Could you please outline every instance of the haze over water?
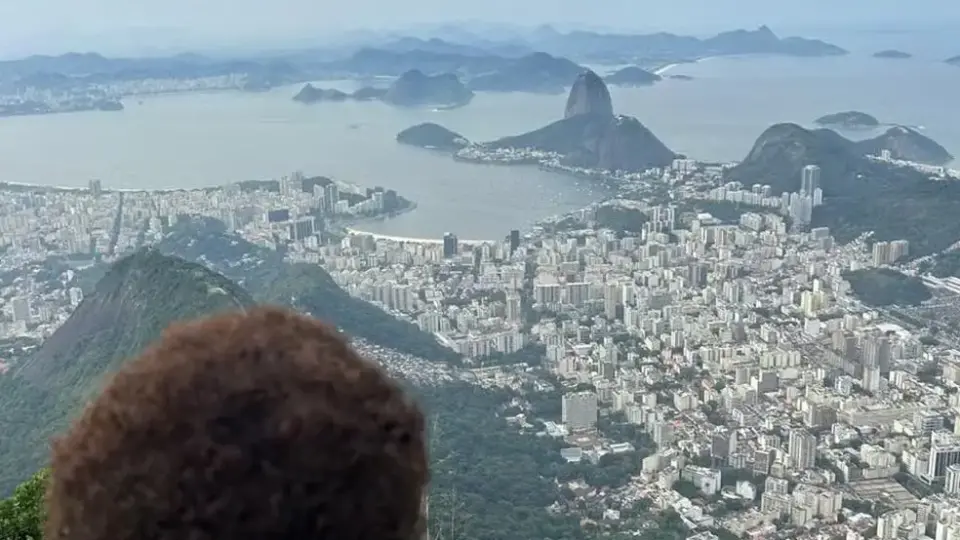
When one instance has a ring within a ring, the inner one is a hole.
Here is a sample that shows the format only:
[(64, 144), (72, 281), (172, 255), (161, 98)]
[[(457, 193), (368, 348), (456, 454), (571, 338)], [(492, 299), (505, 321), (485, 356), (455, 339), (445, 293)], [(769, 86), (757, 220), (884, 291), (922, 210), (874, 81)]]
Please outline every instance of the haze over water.
[[(418, 209), (391, 220), (364, 224), (363, 229), (403, 236), (436, 236), (450, 230), (465, 238), (501, 238), (510, 228), (523, 228), (538, 219), (577, 208), (604, 197), (605, 190), (582, 181), (533, 169), (459, 164), (445, 156), (396, 144), (395, 133), (418, 122), (433, 121), (480, 141), (537, 128), (562, 116), (565, 95), (481, 94), (466, 108), (444, 112), (395, 109), (379, 103), (350, 103), (303, 106), (290, 100), (299, 87), (288, 87), (261, 94), (233, 92), (173, 95), (126, 99), (127, 110), (121, 113), (82, 113), (0, 119), (0, 180), (81, 187), (91, 178), (100, 178), (105, 186), (123, 188), (191, 188), (247, 179), (274, 178), (296, 169), (368, 187), (379, 185), (393, 189), (418, 203)], [(637, 116), (672, 149), (698, 159), (725, 161), (742, 159), (762, 130), (777, 122), (789, 121), (806, 125), (823, 114), (853, 109), (870, 113), (883, 122), (925, 126), (924, 132), (956, 155), (960, 154), (960, 110), (955, 105), (960, 69), (942, 63), (943, 57), (921, 56), (905, 61), (879, 60), (859, 51), (849, 56), (833, 58), (744, 57), (715, 59), (677, 67), (668, 73), (694, 76), (692, 81), (667, 80), (652, 87), (633, 89), (611, 88), (616, 112)]]

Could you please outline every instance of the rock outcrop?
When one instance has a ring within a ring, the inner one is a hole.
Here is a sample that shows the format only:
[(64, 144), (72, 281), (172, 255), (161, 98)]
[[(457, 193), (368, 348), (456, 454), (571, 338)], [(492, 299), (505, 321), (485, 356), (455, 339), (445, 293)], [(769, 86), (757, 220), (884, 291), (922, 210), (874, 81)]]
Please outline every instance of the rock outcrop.
[(610, 93), (605, 83), (595, 72), (588, 70), (579, 75), (571, 88), (566, 105), (564, 118), (570, 118), (580, 115), (593, 115), (607, 117), (613, 117), (613, 108)]

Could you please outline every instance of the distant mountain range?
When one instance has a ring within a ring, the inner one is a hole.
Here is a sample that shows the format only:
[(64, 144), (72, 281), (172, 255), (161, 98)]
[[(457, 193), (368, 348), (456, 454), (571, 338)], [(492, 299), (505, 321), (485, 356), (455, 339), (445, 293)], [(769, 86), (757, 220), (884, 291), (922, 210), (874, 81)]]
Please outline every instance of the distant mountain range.
[(795, 37), (780, 38), (766, 25), (753, 30), (739, 29), (720, 33), (705, 39), (668, 33), (642, 34), (615, 34), (581, 31), (566, 33), (559, 32), (548, 26), (542, 28), (531, 41), (534, 48), (552, 53), (593, 62), (638, 63), (638, 60), (669, 61), (711, 56), (750, 54), (780, 54), (794, 56), (828, 56), (848, 54), (846, 50), (820, 40)]
[(667, 33), (647, 34), (608, 34), (582, 31), (563, 33), (546, 26), (522, 39), (500, 40), (466, 36), (471, 42), (463, 43), (437, 38), (402, 37), (385, 42), (377, 41), (345, 50), (303, 50), (225, 60), (190, 53), (160, 58), (108, 58), (95, 53), (70, 53), (58, 56), (33, 56), (13, 61), (0, 62), (0, 85), (9, 88), (66, 88), (71, 86), (159, 78), (185, 79), (229, 75), (245, 75), (242, 88), (254, 91), (281, 85), (335, 77), (394, 76), (416, 69), (428, 74), (457, 73), (472, 90), (497, 91), (558, 91), (559, 82), (568, 82), (582, 69), (579, 62), (649, 66), (710, 56), (742, 54), (779, 54), (797, 56), (825, 56), (846, 54), (844, 49), (821, 41), (796, 37), (780, 38), (764, 25), (756, 30), (735, 30), (704, 39)]
[(885, 149), (896, 151), (922, 144), (927, 152), (925, 137), (919, 140), (917, 132), (897, 126), (878, 138), (857, 142), (851, 141), (828, 129), (809, 130), (795, 124), (777, 124), (764, 131), (741, 163), (726, 172), (727, 180), (740, 182), (747, 186), (767, 184), (776, 194), (799, 190), (802, 168), (807, 165), (818, 165), (821, 169), (821, 185), (825, 203), (814, 210), (813, 226), (828, 226), (839, 241), (848, 241), (865, 232), (874, 231), (878, 240), (907, 239), (910, 243), (910, 254), (915, 256), (930, 254), (944, 249), (960, 238), (960, 221), (944, 217), (960, 214), (960, 183), (930, 179), (928, 175), (908, 167), (898, 167), (866, 157)]

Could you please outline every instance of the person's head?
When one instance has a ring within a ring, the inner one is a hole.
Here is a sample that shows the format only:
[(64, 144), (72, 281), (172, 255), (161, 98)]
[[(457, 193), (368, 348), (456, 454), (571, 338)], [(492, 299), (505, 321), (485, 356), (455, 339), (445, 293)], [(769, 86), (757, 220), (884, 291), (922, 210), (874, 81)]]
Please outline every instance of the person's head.
[(46, 540), (315, 540), (415, 540), (422, 530), (421, 501), (429, 477), (422, 412), (381, 369), (360, 357), (336, 332), (315, 320), (278, 308), (260, 308), (172, 326), (159, 341), (119, 372), (64, 436), (54, 443), (48, 501)]

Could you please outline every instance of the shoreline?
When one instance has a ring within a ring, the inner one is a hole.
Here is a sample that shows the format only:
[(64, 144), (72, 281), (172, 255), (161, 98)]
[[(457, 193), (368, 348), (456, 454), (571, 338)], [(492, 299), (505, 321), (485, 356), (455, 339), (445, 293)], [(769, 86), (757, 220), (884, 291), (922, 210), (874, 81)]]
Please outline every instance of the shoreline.
[[(20, 189), (24, 191), (44, 191), (67, 192), (79, 192), (90, 191), (89, 186), (68, 186), (50, 185), (11, 181), (0, 181), (0, 190), (7, 188), (12, 189)], [(105, 193), (121, 192), (128, 193), (166, 193), (179, 192), (200, 191), (214, 189), (222, 189), (231, 184), (227, 184), (219, 186), (213, 186), (193, 188), (103, 188), (100, 192)]]
[(679, 61), (670, 63), (652, 70), (652, 73), (662, 77), (670, 71), (680, 66), (687, 64), (695, 64), (721, 57), (719, 56), (706, 56), (701, 58), (697, 58), (693, 60), (685, 61)]

